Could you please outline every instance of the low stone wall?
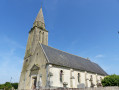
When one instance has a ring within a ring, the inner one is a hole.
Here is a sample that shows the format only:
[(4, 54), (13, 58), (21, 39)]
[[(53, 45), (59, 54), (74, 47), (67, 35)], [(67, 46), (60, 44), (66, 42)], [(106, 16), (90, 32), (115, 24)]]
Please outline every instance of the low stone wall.
[(76, 88), (64, 88), (52, 89), (38, 89), (41, 90), (119, 90), (119, 87), (100, 87), (96, 88), (86, 88), (82, 89)]
[(80, 89), (78, 90), (119, 90), (119, 87), (101, 87), (97, 88), (92, 88)]

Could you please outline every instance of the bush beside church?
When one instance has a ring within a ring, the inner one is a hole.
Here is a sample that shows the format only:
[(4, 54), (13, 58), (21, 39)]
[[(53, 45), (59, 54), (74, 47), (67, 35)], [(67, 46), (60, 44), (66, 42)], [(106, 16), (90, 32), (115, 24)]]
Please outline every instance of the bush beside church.
[(110, 86), (119, 86), (119, 75), (117, 75), (113, 74), (115, 75), (110, 75), (105, 77), (102, 81), (102, 83), (103, 87)]
[(4, 84), (0, 84), (0, 89), (2, 89), (9, 90), (13, 88), (16, 89), (18, 88), (18, 83), (13, 83), (7, 82)]

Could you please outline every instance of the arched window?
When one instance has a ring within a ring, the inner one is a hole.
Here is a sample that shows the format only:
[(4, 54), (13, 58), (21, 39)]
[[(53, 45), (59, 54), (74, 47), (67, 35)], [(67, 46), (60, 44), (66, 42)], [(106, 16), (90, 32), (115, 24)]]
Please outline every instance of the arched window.
[(44, 43), (44, 31), (42, 34), (42, 43)]
[(39, 40), (41, 43), (41, 30), (39, 33)]
[(80, 73), (78, 73), (78, 83), (80, 83)]
[(63, 70), (60, 70), (60, 82), (63, 82)]

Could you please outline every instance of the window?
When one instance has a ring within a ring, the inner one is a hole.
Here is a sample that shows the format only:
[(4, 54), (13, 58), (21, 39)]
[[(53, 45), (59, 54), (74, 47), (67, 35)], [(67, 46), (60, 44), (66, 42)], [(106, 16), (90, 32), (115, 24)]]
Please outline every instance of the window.
[(63, 70), (61, 70), (60, 73), (60, 82), (63, 82)]
[(28, 62), (28, 59), (26, 59), (26, 62)]
[(39, 33), (39, 41), (41, 41), (41, 30)]
[(44, 43), (44, 31), (42, 34), (42, 43)]
[(90, 81), (93, 81), (93, 78), (91, 74), (90, 79)]
[(78, 83), (80, 83), (80, 73), (78, 73)]

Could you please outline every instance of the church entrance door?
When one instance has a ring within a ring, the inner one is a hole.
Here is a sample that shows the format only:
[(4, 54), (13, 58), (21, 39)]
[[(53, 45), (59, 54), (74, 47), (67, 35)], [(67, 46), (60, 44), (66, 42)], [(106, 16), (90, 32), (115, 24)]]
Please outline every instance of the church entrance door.
[(36, 89), (37, 79), (37, 77), (32, 77), (32, 88), (33, 90)]

